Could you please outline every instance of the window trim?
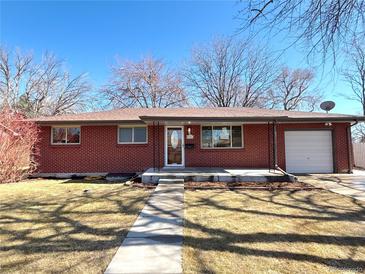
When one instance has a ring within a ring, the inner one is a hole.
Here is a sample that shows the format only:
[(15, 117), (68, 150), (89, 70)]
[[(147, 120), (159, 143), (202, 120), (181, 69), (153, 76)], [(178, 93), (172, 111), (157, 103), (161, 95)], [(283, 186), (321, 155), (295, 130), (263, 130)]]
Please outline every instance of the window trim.
[[(146, 125), (118, 125), (117, 130), (117, 144), (123, 145), (134, 144), (136, 145), (141, 144), (148, 144), (148, 126)], [(132, 128), (132, 142), (120, 142), (120, 131), (119, 129), (121, 128)], [(146, 141), (144, 142), (134, 142), (134, 128), (145, 128), (146, 130)]]
[[(219, 123), (215, 124), (201, 124), (200, 129), (200, 148), (206, 150), (215, 149), (213, 150), (232, 149), (243, 149), (244, 147), (244, 138), (243, 125), (241, 124), (224, 124)], [(230, 129), (230, 140), (231, 146), (229, 147), (213, 147), (215, 146), (209, 147), (204, 147), (203, 144), (203, 133), (202, 135), (203, 129), (201, 128), (206, 127), (211, 127), (212, 131), (212, 137), (213, 135), (213, 127), (215, 126), (220, 126), (229, 127)], [(243, 144), (239, 147), (232, 147), (232, 126), (240, 126), (241, 130), (241, 144)]]
[[(77, 125), (63, 125), (57, 126), (59, 125), (53, 125), (55, 126), (51, 126), (51, 145), (57, 145), (55, 146), (62, 145), (66, 145), (70, 146), (75, 145), (80, 145), (81, 143), (81, 126)], [(67, 138), (65, 143), (54, 143), (53, 140), (53, 129), (55, 128), (66, 128), (66, 138), (67, 136), (67, 128), (79, 128), (80, 132), (79, 137), (79, 142), (77, 143), (67, 143)]]

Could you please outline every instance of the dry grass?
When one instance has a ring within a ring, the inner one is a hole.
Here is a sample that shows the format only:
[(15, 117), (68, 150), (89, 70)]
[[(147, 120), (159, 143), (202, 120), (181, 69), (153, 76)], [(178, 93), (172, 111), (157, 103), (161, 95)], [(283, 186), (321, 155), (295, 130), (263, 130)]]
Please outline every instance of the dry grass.
[(317, 190), (307, 191), (256, 191), (250, 190), (245, 191), (207, 190), (203, 191), (185, 191), (185, 219), (183, 258), (184, 273), (341, 273), (365, 273), (365, 204), (349, 198), (326, 191)]
[[(90, 273), (100, 273), (104, 271), (144, 204), (150, 192), (145, 190), (116, 184), (110, 184), (81, 181), (53, 180), (40, 180), (13, 184), (6, 184), (0, 185), (0, 272), (14, 272), (18, 273), (45, 272)], [(84, 193), (85, 188), (90, 191)]]

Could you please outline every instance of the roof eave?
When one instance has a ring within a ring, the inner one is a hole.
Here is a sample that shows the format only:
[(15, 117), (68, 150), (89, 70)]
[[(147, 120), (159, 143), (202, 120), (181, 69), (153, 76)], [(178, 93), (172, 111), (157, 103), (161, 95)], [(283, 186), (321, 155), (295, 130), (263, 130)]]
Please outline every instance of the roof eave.
[(88, 125), (106, 125), (127, 124), (146, 124), (141, 120), (49, 120), (45, 121), (34, 121), (39, 125)]
[(323, 117), (303, 118), (292, 118), (277, 120), (280, 122), (346, 122), (365, 121), (365, 117), (359, 117), (353, 116), (355, 117)]
[(147, 116), (140, 116), (140, 120), (35, 120), (34, 122), (40, 125), (106, 125), (129, 124), (145, 124), (149, 122), (164, 122), (168, 121), (191, 122), (274, 122), (272, 121), (281, 122), (350, 122), (355, 122), (353, 121), (364, 122), (365, 120), (365, 116), (334, 117), (293, 117), (283, 116), (261, 117), (179, 117)]
[(270, 117), (269, 121), (267, 118), (259, 117), (174, 117), (154, 116), (139, 116), (142, 121), (150, 122), (154, 121), (156, 122), (161, 121), (159, 122), (168, 121), (175, 121), (190, 122), (194, 121), (211, 122), (254, 122), (271, 121), (274, 119), (278, 119), (282, 117), (283, 116), (277, 117)]
[(285, 116), (259, 117), (168, 117), (158, 116), (160, 117), (154, 116), (140, 116), (141, 120), (148, 122), (156, 121), (178, 121), (189, 122), (193, 121), (212, 122), (216, 121), (221, 122), (274, 122), (272, 121), (281, 122), (346, 122), (361, 121), (365, 121), (365, 117), (363, 116), (336, 117), (291, 117)]

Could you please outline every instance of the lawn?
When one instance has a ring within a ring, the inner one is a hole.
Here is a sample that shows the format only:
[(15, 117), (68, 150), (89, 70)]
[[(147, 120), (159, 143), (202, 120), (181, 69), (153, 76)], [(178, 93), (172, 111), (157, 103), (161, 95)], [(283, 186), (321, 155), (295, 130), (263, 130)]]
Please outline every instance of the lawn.
[(121, 183), (111, 184), (82, 181), (52, 180), (39, 180), (12, 184), (0, 184), (0, 272), (15, 272), (20, 273), (43, 272), (100, 273), (104, 271), (131, 226), (142, 208), (151, 191), (125, 186)]
[(183, 258), (183, 268), (185, 273), (337, 273), (365, 273), (365, 204), (347, 197), (322, 190), (300, 191), (287, 191), (281, 190), (273, 191), (253, 190), (249, 191), (206, 190), (202, 191), (185, 191), (185, 220)]

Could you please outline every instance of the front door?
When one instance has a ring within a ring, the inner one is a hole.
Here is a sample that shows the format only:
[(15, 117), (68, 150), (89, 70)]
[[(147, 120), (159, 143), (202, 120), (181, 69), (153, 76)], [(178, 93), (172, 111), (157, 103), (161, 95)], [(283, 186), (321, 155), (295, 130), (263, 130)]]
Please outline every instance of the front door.
[(166, 126), (165, 129), (165, 166), (174, 167), (180, 167), (184, 166), (185, 162), (184, 155), (184, 127), (180, 126)]

